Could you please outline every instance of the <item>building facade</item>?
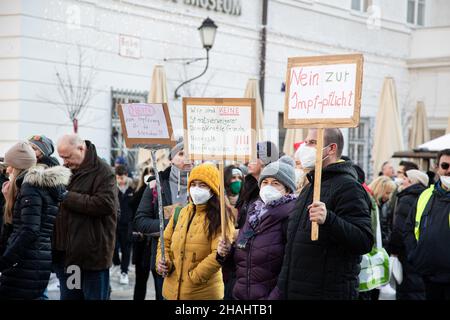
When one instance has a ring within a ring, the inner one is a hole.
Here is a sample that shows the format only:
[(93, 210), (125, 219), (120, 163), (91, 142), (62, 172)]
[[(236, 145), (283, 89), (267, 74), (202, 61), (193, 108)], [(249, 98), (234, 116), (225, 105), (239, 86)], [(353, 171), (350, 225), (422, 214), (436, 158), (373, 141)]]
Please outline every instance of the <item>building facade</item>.
[[(204, 60), (188, 63), (181, 58), (202, 58), (206, 55), (196, 29), (208, 15), (218, 26), (214, 47), (210, 52), (210, 67), (204, 76), (181, 89), (182, 96), (227, 97), (242, 97), (249, 78), (263, 79), (266, 137), (280, 143), (285, 133), (279, 124), (282, 116), (284, 97), (283, 87), (288, 57), (361, 52), (365, 58), (361, 115), (361, 127), (344, 131), (348, 154), (366, 169), (370, 169), (370, 148), (383, 80), (387, 75), (395, 79), (406, 142), (412, 113), (419, 99), (425, 103), (433, 137), (445, 131), (450, 110), (450, 40), (450, 0), (267, 0), (266, 40), (262, 41), (264, 0), (9, 0), (0, 2), (0, 154), (14, 142), (34, 134), (44, 134), (55, 140), (64, 133), (71, 132), (73, 127), (69, 115), (72, 106), (64, 98), (61, 85), (71, 79), (73, 88), (88, 83), (93, 90), (86, 107), (78, 117), (80, 136), (94, 142), (103, 158), (110, 159), (121, 152), (120, 130), (114, 108), (118, 102), (144, 101), (150, 87), (152, 70), (155, 65), (164, 65), (167, 75), (170, 111), (176, 134), (182, 135), (182, 99), (173, 99), (173, 92), (180, 83), (200, 73), (204, 67)], [(261, 76), (262, 62), (266, 73)]]

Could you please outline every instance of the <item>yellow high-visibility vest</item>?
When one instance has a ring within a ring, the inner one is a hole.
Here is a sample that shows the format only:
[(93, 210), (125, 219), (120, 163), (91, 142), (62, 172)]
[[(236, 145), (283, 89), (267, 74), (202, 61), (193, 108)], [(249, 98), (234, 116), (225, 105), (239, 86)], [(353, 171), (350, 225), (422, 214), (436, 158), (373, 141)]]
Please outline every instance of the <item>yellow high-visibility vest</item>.
[(414, 231), (416, 240), (417, 242), (419, 239), (420, 230), (419, 229), (422, 216), (427, 204), (431, 197), (433, 193), (434, 189), (434, 184), (427, 189), (423, 191), (420, 195), (417, 203), (415, 221), (415, 227)]

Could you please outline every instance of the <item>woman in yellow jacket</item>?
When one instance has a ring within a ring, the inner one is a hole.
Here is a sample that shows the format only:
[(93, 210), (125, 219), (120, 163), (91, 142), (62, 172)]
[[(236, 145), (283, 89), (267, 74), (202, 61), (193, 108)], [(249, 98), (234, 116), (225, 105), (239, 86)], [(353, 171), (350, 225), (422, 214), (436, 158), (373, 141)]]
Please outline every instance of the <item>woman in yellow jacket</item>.
[[(190, 200), (189, 204), (181, 210), (178, 220), (175, 226), (173, 216), (166, 227), (164, 234), (165, 248), (165, 265), (161, 259), (161, 248), (159, 243), (157, 254), (157, 272), (165, 277), (163, 287), (163, 297), (168, 300), (218, 300), (224, 298), (224, 286), (222, 278), (221, 266), (216, 259), (218, 243), (221, 239), (221, 225), (219, 191), (219, 171), (213, 164), (202, 164), (191, 171), (188, 181)], [(234, 225), (228, 217), (227, 230), (227, 235), (234, 235)]]

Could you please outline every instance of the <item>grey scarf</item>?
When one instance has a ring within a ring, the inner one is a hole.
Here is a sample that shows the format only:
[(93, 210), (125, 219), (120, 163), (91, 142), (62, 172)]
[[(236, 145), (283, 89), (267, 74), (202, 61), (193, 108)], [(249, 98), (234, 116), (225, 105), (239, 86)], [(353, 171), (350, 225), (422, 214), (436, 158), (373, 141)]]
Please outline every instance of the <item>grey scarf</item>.
[(172, 204), (179, 203), (183, 204), (183, 205), (187, 203), (187, 187), (188, 175), (189, 171), (183, 171), (177, 168), (176, 166), (172, 165), (169, 180), (171, 195), (172, 200)]

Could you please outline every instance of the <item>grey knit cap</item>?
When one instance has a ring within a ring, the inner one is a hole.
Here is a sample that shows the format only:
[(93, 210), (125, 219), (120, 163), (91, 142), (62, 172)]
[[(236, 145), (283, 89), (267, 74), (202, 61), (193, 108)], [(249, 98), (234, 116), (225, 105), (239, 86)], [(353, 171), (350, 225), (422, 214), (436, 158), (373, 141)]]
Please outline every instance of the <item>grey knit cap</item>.
[(264, 165), (268, 165), (269, 163), (277, 161), (279, 157), (279, 152), (277, 147), (273, 142), (269, 141), (264, 141), (262, 142), (258, 142), (257, 145), (257, 158), (261, 160), (262, 161)]
[(295, 161), (291, 157), (287, 156), (283, 156), (277, 161), (271, 163), (264, 168), (261, 173), (259, 180), (259, 187), (261, 187), (261, 184), (264, 179), (270, 177), (274, 178), (278, 180), (292, 192), (295, 192), (297, 188), (295, 178)]

